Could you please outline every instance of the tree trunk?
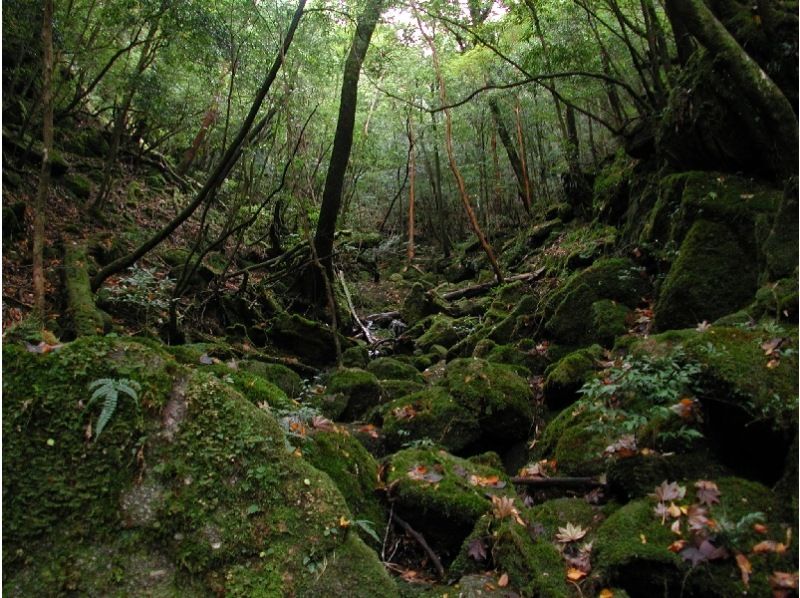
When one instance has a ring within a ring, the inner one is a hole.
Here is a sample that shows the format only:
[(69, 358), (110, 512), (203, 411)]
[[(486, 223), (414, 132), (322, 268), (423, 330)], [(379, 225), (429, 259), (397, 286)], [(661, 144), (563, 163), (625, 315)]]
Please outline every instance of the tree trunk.
[(215, 97), (211, 106), (207, 111), (202, 121), (201, 126), (192, 143), (185, 153), (176, 171), (178, 175), (182, 176), (186, 174), (194, 159), (209, 129), (216, 120), (218, 116), (218, 111), (217, 107), (219, 98)]
[[(341, 204), (344, 180), (352, 145), (358, 92), (358, 85), (362, 63), (365, 57), (381, 11), (381, 0), (369, 0), (358, 19), (356, 30), (345, 65), (340, 101), (339, 111), (332, 152), (323, 193), (318, 223), (314, 239), (314, 245), (317, 257), (325, 270), (328, 280), (333, 280), (332, 256), (335, 228)], [(312, 289), (308, 289), (309, 298), (318, 303), (321, 291), (319, 273), (314, 273)]]
[(527, 213), (530, 213), (530, 205), (526, 191), (525, 175), (523, 165), (511, 139), (495, 99), (491, 98), (488, 102), (491, 113), (497, 129), (498, 134), (504, 147), (517, 181), (518, 193)]
[(53, 53), (52, 31), (53, 9), (53, 0), (45, 0), (43, 10), (42, 38), (43, 54), (43, 69), (42, 92), (43, 114), (43, 155), (38, 188), (33, 211), (34, 224), (32, 249), (34, 300), (35, 313), (44, 325), (45, 311), (45, 283), (43, 263), (43, 255), (45, 220), (44, 210), (49, 191), (51, 160), (51, 156), (53, 145), (53, 110), (52, 87)]
[(745, 51), (714, 15), (702, 0), (667, 0), (667, 14), (678, 21), (673, 23), (673, 31), (682, 26), (704, 46), (727, 72), (754, 111), (750, 117), (749, 128), (756, 134), (764, 152), (774, 159), (774, 172), (783, 179), (796, 175), (798, 159), (798, 134), (797, 119), (790, 103), (774, 82)]
[(410, 173), (409, 188), (408, 229), (408, 234), (407, 257), (408, 265), (411, 265), (415, 256), (415, 247), (414, 243), (415, 227), (415, 175), (416, 171), (415, 148), (415, 143), (411, 119), (409, 117), (408, 126), (409, 152), (409, 169)]
[(201, 204), (209, 198), (213, 198), (217, 190), (225, 180), (240, 156), (242, 149), (249, 138), (250, 131), (263, 102), (282, 65), (304, 10), (306, 0), (299, 0), (297, 8), (270, 70), (267, 74), (237, 135), (204, 185), (192, 201), (171, 221), (131, 253), (112, 262), (98, 272), (92, 281), (92, 289), (97, 290), (108, 277), (129, 267), (164, 240), (194, 213)]

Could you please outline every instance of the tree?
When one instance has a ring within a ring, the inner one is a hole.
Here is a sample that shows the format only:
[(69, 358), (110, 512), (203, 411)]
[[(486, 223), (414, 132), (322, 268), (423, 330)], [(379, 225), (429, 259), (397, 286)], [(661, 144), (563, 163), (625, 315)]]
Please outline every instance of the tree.
[(326, 276), (328, 281), (334, 281), (332, 260), (335, 229), (342, 200), (342, 191), (352, 144), (358, 95), (358, 84), (362, 65), (382, 9), (382, 0), (367, 0), (362, 12), (358, 17), (356, 29), (345, 64), (340, 96), (340, 102), (337, 122), (332, 151), (324, 187), (318, 222), (313, 242), (315, 250), (324, 273), (312, 270), (312, 284), (306, 293), (315, 303), (323, 296), (323, 283), (322, 276)]

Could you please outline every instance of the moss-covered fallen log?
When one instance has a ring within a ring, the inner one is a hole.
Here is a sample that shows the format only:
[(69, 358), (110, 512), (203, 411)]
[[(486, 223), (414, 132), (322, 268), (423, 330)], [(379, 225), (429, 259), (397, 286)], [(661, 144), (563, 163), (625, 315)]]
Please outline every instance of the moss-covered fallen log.
[(76, 336), (86, 336), (104, 333), (105, 320), (101, 311), (96, 307), (91, 289), (90, 279), (88, 271), (89, 260), (85, 241), (66, 241), (64, 247), (65, 290), (66, 288), (68, 314), (72, 324), (73, 330)]

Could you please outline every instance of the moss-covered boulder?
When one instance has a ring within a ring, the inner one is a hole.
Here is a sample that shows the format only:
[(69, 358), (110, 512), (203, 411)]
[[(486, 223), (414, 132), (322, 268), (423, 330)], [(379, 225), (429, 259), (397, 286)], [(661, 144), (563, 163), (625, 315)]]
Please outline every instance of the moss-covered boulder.
[[(770, 595), (768, 578), (774, 570), (790, 570), (791, 546), (785, 555), (749, 555), (752, 568), (748, 588), (744, 585), (732, 552), (749, 553), (756, 544), (765, 539), (764, 534), (759, 534), (753, 523), (759, 522), (765, 525), (770, 537), (785, 540), (786, 524), (776, 518), (777, 510), (772, 493), (765, 486), (739, 478), (720, 478), (713, 481), (720, 495), (711, 505), (702, 505), (699, 500), (698, 489), (694, 482), (684, 485), (685, 497), (668, 500), (690, 512), (699, 514), (690, 522), (696, 529), (691, 529), (688, 515), (662, 517), (655, 512), (657, 498), (651, 497), (631, 502), (612, 514), (598, 530), (595, 542), (596, 566), (600, 576), (608, 582), (623, 588), (631, 595), (654, 595), (664, 592), (700, 597), (706, 596), (723, 597), (738, 595)], [(710, 539), (714, 546), (727, 550), (727, 557), (710, 560), (690, 551), (705, 537)], [(676, 534), (670, 528), (675, 523), (682, 533)], [(674, 541), (684, 539), (683, 548), (675, 546)], [(700, 559), (694, 567), (689, 563), (692, 557)], [(705, 514), (701, 516), (698, 507), (705, 509)]]
[(610, 258), (597, 261), (589, 268), (573, 275), (565, 283), (549, 300), (545, 308), (545, 331), (556, 341), (564, 344), (585, 345), (599, 339), (600, 334), (606, 335), (606, 341), (609, 333), (617, 333), (619, 328), (618, 319), (615, 313), (608, 314), (607, 304), (601, 304), (598, 308), (592, 309), (596, 302), (606, 299), (631, 308), (636, 307), (650, 291), (650, 285), (643, 273), (629, 260), (621, 258)]
[(391, 401), (424, 390), (427, 386), (423, 383), (409, 380), (381, 380), (380, 384), (383, 389), (386, 400)]
[(467, 408), (457, 401), (443, 388), (437, 386), (399, 398), (381, 407), (382, 430), (389, 448), (398, 449), (405, 443), (421, 440), (430, 440), (451, 452), (458, 453), (475, 444), (481, 436), (481, 429), (477, 412)]
[[(295, 440), (297, 445), (301, 450), (303, 458), (316, 468), (328, 474), (342, 494), (356, 520), (365, 520), (375, 532), (382, 530), (386, 523), (386, 512), (374, 492), (378, 483), (378, 464), (361, 443), (344, 428), (332, 425), (330, 429), (314, 429), (302, 439)], [(365, 538), (369, 543), (375, 539)]]
[(539, 458), (553, 459), (557, 462), (559, 475), (583, 476), (594, 475), (605, 471), (607, 464), (603, 456), (603, 452), (613, 439), (607, 438), (592, 428), (595, 418), (581, 405), (568, 407), (547, 423), (541, 436), (536, 444), (534, 454)]
[(380, 357), (370, 362), (366, 369), (377, 377), (380, 381), (389, 380), (407, 380), (424, 384), (424, 380), (418, 370), (411, 365), (402, 361), (389, 357)]
[(332, 331), (329, 327), (296, 314), (280, 314), (274, 320), (269, 330), (269, 335), (276, 343), (312, 364), (323, 365), (334, 363), (336, 356), (334, 334), (338, 334), (340, 347), (344, 350), (350, 347), (352, 343), (340, 334)]
[[(416, 341), (416, 346), (423, 351), (428, 351), (433, 345), (440, 345), (446, 347), (450, 347), (466, 336), (469, 332), (469, 324), (449, 317), (445, 315), (440, 314), (433, 317), (427, 330)], [(470, 323), (474, 321), (472, 319), (468, 319)]]
[(480, 424), (482, 436), (486, 441), (496, 443), (501, 447), (507, 446), (518, 440), (525, 439), (531, 427), (533, 415), (532, 404), (532, 394), (526, 380), (519, 376), (512, 367), (473, 358), (460, 358), (447, 363), (444, 386), (458, 404), (476, 414)]
[(240, 370), (253, 373), (263, 378), (278, 387), (290, 398), (295, 398), (299, 396), (303, 388), (303, 380), (299, 375), (288, 367), (281, 364), (267, 363), (262, 361), (252, 360), (244, 360), (237, 363)]
[(567, 355), (546, 369), (543, 389), (547, 406), (552, 409), (559, 409), (565, 407), (579, 398), (577, 393), (592, 373), (596, 371), (596, 361), (602, 357), (602, 349), (598, 344), (591, 347), (576, 351)]
[(757, 288), (758, 271), (754, 255), (743, 248), (738, 238), (726, 225), (707, 220), (697, 220), (692, 226), (681, 245), (678, 258), (674, 263), (660, 288), (658, 298), (654, 308), (655, 324), (659, 330), (677, 329), (695, 325), (704, 320), (711, 321), (737, 310), (750, 302)]
[(245, 397), (250, 402), (260, 408), (281, 411), (292, 409), (294, 405), (287, 395), (281, 388), (258, 375), (248, 371), (233, 370), (225, 364), (209, 366), (208, 371), (212, 372), (222, 381), (229, 384)]
[(342, 365), (346, 367), (351, 367), (365, 369), (369, 363), (369, 350), (364, 346), (353, 346), (342, 352)]
[(400, 310), (402, 320), (409, 326), (412, 326), (423, 318), (436, 312), (436, 309), (430, 296), (425, 291), (425, 287), (418, 282), (413, 284), (402, 304)]
[(383, 390), (378, 380), (372, 373), (356, 368), (341, 368), (333, 372), (327, 383), (326, 392), (330, 395), (341, 395), (344, 399), (342, 411), (333, 417), (341, 417), (343, 421), (351, 421), (363, 416), (372, 408), (384, 402)]
[[(289, 451), (281, 428), (271, 415), (210, 374), (180, 366), (168, 353), (132, 341), (86, 337), (48, 354), (34, 354), (15, 346), (4, 346), (3, 456), (4, 590), (10, 595), (54, 595), (70, 592), (85, 595), (125, 595), (134, 574), (138, 593), (161, 577), (166, 581), (153, 595), (171, 596), (221, 594), (233, 596), (351, 594), (392, 595), (397, 591), (378, 560), (346, 523), (353, 516), (329, 477)], [(121, 393), (101, 436), (96, 433), (100, 404), (85, 408), (90, 395), (88, 383), (101, 378), (138, 382), (137, 401)], [(97, 559), (106, 559), (99, 575)]]
[(397, 452), (389, 458), (386, 481), (392, 490), (392, 494), (398, 513), (416, 529), (425, 530), (425, 538), (440, 551), (438, 555), (448, 562), (454, 557), (463, 540), (470, 532), (479, 518), (491, 509), (492, 504), (487, 495), (515, 497), (515, 493), (504, 473), (494, 468), (456, 457), (442, 450), (410, 448)]

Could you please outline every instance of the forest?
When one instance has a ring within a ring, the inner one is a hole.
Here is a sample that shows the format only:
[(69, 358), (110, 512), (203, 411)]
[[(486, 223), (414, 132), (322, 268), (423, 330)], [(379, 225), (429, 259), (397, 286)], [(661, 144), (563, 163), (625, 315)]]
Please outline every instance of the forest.
[(5, 0), (2, 12), (2, 593), (11, 596), (518, 598), (798, 596), (798, 4), (785, 0)]

